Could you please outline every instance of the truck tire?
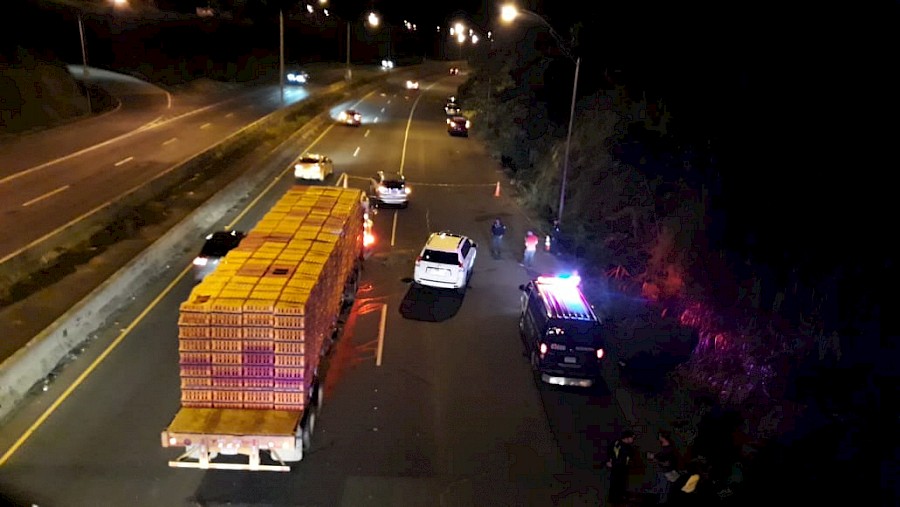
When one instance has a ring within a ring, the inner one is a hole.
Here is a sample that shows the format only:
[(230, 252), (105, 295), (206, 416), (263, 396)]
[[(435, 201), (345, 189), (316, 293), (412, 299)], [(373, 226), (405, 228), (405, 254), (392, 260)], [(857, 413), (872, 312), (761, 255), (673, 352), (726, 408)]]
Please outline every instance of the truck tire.
[(324, 390), (320, 384), (317, 383), (315, 391), (315, 401), (316, 413), (322, 408), (324, 401)]
[(313, 426), (315, 424), (314, 417), (315, 417), (313, 413), (311, 413), (307, 422), (304, 426), (301, 431), (301, 441), (303, 452), (305, 453), (309, 451), (311, 447), (311, 440), (312, 432), (310, 428), (310, 420)]
[(307, 420), (306, 428), (311, 436), (314, 432), (315, 427), (317, 420), (317, 410), (312, 410), (309, 414)]

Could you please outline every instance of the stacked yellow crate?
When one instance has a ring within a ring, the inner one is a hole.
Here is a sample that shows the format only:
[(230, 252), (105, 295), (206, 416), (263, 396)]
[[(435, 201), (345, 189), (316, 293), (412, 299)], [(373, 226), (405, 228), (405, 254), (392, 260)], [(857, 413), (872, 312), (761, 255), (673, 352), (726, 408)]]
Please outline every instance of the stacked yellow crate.
[(181, 383), (181, 402), (184, 407), (207, 408), (212, 407), (211, 378), (211, 363), (209, 329), (211, 303), (221, 289), (221, 285), (208, 283), (195, 287), (187, 301), (180, 305), (179, 322), (179, 364)]
[(192, 407), (303, 410), (323, 345), (335, 326), (345, 281), (356, 263), (361, 249), (363, 222), (359, 191), (328, 187), (297, 187), (290, 188), (238, 246), (228, 253), (216, 270), (195, 288), (188, 301), (182, 304), (179, 320), (179, 347), (181, 355), (182, 405)]

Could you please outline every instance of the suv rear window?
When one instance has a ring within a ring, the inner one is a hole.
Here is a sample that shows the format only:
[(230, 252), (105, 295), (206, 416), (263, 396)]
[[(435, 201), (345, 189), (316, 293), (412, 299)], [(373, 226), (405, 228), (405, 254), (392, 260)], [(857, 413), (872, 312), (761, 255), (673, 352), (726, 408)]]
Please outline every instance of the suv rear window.
[(584, 322), (558, 319), (560, 320), (555, 319), (550, 321), (548, 328), (559, 327), (563, 329), (565, 333), (566, 340), (574, 344), (578, 345), (598, 347), (602, 345), (601, 330), (601, 326), (596, 322)]
[(449, 252), (426, 249), (422, 255), (422, 259), (431, 262), (446, 264), (459, 265), (459, 260), (456, 252)]
[(405, 181), (399, 180), (383, 180), (382, 185), (388, 188), (397, 189), (404, 188), (405, 184)]

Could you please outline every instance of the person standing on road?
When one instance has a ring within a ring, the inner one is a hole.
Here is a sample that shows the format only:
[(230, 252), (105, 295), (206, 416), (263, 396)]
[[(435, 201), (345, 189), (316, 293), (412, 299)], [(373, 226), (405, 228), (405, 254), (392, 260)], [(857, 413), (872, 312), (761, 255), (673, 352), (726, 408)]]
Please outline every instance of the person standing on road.
[(634, 432), (630, 430), (624, 430), (621, 435), (620, 438), (611, 443), (608, 449), (606, 466), (610, 469), (609, 482), (609, 503), (613, 505), (619, 505), (624, 503), (626, 499), (627, 485), (630, 464), (633, 456), (634, 450), (633, 444), (634, 440)]
[(673, 483), (677, 481), (680, 475), (677, 470), (678, 460), (678, 454), (671, 442), (671, 437), (669, 433), (665, 431), (659, 431), (658, 438), (660, 445), (660, 449), (655, 453), (651, 452), (647, 454), (648, 459), (656, 463), (657, 471), (657, 480), (653, 490), (657, 496), (659, 505), (667, 504), (669, 492)]
[(506, 227), (498, 217), (493, 223), (491, 229), (492, 236), (491, 253), (494, 259), (500, 259), (501, 255), (503, 237), (506, 231)]
[(523, 259), (523, 265), (530, 268), (533, 264), (534, 255), (535, 255), (539, 239), (532, 231), (528, 231), (525, 238), (525, 247)]

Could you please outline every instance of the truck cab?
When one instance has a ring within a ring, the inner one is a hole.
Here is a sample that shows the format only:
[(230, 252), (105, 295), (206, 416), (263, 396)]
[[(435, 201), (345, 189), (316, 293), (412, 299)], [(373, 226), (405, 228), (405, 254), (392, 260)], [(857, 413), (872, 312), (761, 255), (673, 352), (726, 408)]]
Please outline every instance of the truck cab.
[(602, 324), (579, 287), (580, 278), (576, 275), (564, 276), (549, 277), (541, 276), (519, 287), (522, 292), (519, 328), (525, 351), (535, 371), (544, 383), (567, 386), (590, 387), (597, 385), (601, 379), (601, 367), (605, 354)]

